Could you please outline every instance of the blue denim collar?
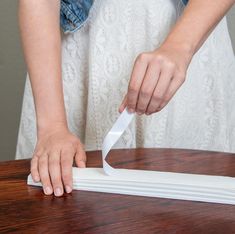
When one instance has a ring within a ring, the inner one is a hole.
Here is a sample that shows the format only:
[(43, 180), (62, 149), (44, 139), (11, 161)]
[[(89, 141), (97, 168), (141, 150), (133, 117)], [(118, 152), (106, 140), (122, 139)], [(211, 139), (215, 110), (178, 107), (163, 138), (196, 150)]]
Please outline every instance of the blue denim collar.
[(95, 0), (61, 0), (60, 17), (60, 24), (62, 29), (65, 33), (70, 32), (74, 32), (80, 28), (81, 28), (84, 23), (87, 19), (89, 14), (89, 12), (94, 1)]

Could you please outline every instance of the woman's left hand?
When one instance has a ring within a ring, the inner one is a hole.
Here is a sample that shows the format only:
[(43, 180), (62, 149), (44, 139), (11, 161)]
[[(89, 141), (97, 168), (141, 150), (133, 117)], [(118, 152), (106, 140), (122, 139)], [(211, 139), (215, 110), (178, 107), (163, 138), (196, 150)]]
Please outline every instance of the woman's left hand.
[(149, 52), (140, 54), (135, 61), (129, 84), (128, 91), (119, 109), (121, 113), (126, 106), (129, 112), (137, 112), (137, 114), (145, 114), (149, 115), (159, 111), (166, 106), (176, 92), (185, 80), (187, 68), (192, 58), (192, 53), (185, 49), (180, 45), (169, 45), (164, 44), (159, 49)]

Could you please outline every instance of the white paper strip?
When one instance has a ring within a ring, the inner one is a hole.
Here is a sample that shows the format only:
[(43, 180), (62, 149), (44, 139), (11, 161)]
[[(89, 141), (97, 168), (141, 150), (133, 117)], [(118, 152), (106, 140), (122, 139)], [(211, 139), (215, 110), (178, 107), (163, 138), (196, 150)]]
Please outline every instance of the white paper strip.
[(102, 146), (102, 159), (104, 172), (109, 175), (115, 175), (119, 174), (119, 170), (115, 169), (106, 162), (106, 160), (105, 160), (108, 154), (111, 149), (115, 144), (127, 128), (134, 116), (134, 114), (128, 113), (127, 109), (125, 109), (119, 117), (111, 129), (105, 137)]
[[(103, 143), (102, 150), (103, 168), (73, 168), (73, 189), (80, 190), (121, 194), (145, 196), (187, 200), (208, 202), (230, 204), (235, 205), (235, 178), (230, 177), (218, 176), (201, 175), (181, 173), (162, 172), (141, 170), (119, 169), (115, 169), (108, 164), (105, 160), (109, 152), (128, 126), (135, 114), (129, 114), (125, 109), (105, 138)], [(41, 186), (41, 183), (34, 183), (30, 174), (27, 179), (29, 185)]]

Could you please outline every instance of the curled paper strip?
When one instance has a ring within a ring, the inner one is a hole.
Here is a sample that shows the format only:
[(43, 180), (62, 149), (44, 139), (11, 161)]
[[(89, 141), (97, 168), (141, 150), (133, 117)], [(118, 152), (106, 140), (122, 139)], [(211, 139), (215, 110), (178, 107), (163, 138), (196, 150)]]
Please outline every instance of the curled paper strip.
[(117, 120), (111, 129), (105, 137), (102, 146), (102, 159), (104, 172), (109, 175), (113, 175), (118, 174), (118, 170), (109, 165), (105, 160), (108, 154), (111, 149), (115, 144), (127, 128), (134, 116), (134, 114), (132, 113), (128, 113), (127, 109), (126, 108)]
[[(115, 169), (110, 165), (105, 160), (109, 152), (113, 146), (121, 136), (132, 120), (135, 114), (129, 114), (126, 109), (125, 109), (106, 136), (103, 143), (102, 150), (103, 169), (101, 168), (73, 168), (73, 189), (78, 190), (111, 193), (152, 197), (166, 198), (186, 200), (208, 202), (228, 204), (232, 204), (235, 205), (235, 178), (222, 176), (199, 175), (193, 174), (180, 173), (162, 172), (142, 170), (119, 169)], [(32, 179), (31, 175), (28, 175), (28, 185), (42, 186), (41, 183), (35, 183)]]

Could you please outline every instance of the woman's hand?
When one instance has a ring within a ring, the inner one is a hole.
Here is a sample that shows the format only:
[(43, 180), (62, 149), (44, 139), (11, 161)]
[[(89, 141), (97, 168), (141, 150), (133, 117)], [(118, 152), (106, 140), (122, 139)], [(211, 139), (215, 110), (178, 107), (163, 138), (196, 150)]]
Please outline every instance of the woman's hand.
[(72, 190), (72, 167), (74, 159), (78, 167), (85, 167), (86, 155), (82, 144), (78, 138), (71, 133), (69, 131), (66, 127), (57, 127), (52, 130), (48, 130), (46, 133), (40, 134), (31, 163), (31, 171), (32, 177), (35, 182), (41, 181), (45, 195), (49, 195), (54, 192), (55, 196), (61, 196), (64, 192), (64, 188), (67, 193), (70, 193)]
[(177, 45), (167, 45), (165, 44), (158, 49), (152, 52), (143, 53), (138, 56), (134, 64), (134, 65), (127, 93), (119, 109), (121, 113), (127, 105), (129, 112), (136, 112), (139, 114), (144, 114), (144, 113), (148, 115), (159, 111), (164, 108), (179, 88), (185, 81), (186, 71), (192, 57), (192, 54), (182, 47)]
[(132, 112), (151, 114), (160, 111), (170, 100), (185, 80), (186, 72), (188, 66), (193, 56), (205, 41), (213, 29), (235, 2), (235, 0), (226, 0), (222, 1), (218, 0), (211, 1), (197, 0), (190, 0), (178, 21), (169, 34), (161, 47), (153, 52), (143, 53), (136, 58), (130, 81), (127, 94), (124, 99), (119, 109), (121, 113), (127, 105), (129, 111)]

